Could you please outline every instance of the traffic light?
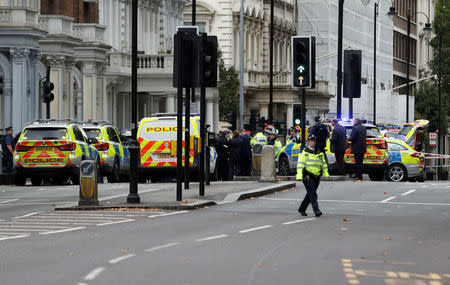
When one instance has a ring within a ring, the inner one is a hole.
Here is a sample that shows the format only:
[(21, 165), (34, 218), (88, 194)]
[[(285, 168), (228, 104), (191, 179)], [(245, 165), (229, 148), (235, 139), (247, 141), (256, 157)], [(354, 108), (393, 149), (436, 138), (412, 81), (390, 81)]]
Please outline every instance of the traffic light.
[(45, 81), (43, 85), (43, 102), (45, 103), (49, 103), (54, 100), (54, 95), (52, 92), (54, 89), (54, 85), (50, 80), (50, 67), (47, 67), (47, 76)]
[(178, 32), (175, 34), (174, 41), (175, 42), (174, 49), (173, 80), (173, 87), (177, 88), (180, 80), (178, 72), (181, 68), (181, 87), (198, 87), (199, 77), (198, 79), (199, 67), (198, 61), (199, 49), (199, 39), (197, 27), (191, 26), (178, 27)]
[(292, 87), (311, 88), (315, 88), (315, 37), (301, 37), (295, 36), (291, 38), (291, 45), (293, 65), (292, 72)]
[(361, 74), (362, 64), (361, 57), (362, 59), (362, 54), (361, 50), (344, 50), (344, 73), (343, 96), (345, 98), (350, 98), (350, 94), (352, 98), (361, 98)]
[(207, 87), (217, 87), (217, 64), (218, 56), (217, 58), (218, 46), (218, 41), (216, 36), (208, 36), (204, 32), (200, 38), (201, 44), (200, 44), (199, 69), (199, 82), (200, 86)]
[(302, 110), (301, 106), (303, 106), (299, 103), (293, 103), (293, 126), (300, 126), (301, 124), (301, 120)]

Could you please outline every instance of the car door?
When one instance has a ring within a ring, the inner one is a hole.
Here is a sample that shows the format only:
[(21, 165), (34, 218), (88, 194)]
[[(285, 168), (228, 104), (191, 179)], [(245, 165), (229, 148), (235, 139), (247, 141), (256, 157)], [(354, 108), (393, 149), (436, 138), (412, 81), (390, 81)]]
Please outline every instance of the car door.
[(111, 127), (110, 130), (111, 134), (110, 139), (112, 139), (114, 143), (116, 151), (118, 154), (120, 158), (121, 168), (124, 169), (129, 169), (130, 157), (130, 156), (129, 152), (127, 148), (122, 142), (120, 139), (120, 137), (119, 133), (117, 129)]

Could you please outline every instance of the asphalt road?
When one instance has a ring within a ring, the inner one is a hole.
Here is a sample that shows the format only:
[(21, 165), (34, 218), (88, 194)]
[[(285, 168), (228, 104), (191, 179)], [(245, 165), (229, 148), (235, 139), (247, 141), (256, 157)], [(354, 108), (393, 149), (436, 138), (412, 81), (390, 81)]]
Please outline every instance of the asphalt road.
[[(305, 193), (300, 183), (296, 191), (286, 191), (264, 197), (193, 211), (166, 212), (142, 211), (64, 213), (42, 213), (22, 218), (25, 227), (34, 221), (37, 231), (20, 238), (0, 240), (0, 284), (7, 284), (243, 284), (360, 284), (429, 285), (450, 284), (450, 182), (407, 183), (367, 182), (329, 182), (320, 184), (319, 201), (324, 216), (317, 218), (313, 216), (303, 217), (296, 212), (300, 199)], [(41, 234), (39, 227), (46, 220), (56, 226), (59, 220), (77, 220), (79, 225), (67, 232), (54, 230)], [(9, 223), (12, 218), (3, 218)]]

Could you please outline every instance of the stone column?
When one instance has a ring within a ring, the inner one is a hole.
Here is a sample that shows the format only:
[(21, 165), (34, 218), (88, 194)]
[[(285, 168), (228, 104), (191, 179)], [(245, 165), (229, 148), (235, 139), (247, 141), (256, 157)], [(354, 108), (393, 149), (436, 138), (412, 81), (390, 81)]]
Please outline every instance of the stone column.
[(73, 119), (75, 118), (75, 114), (76, 96), (73, 81), (74, 83), (73, 68), (75, 64), (75, 61), (73, 57), (68, 57), (65, 63), (65, 70), (66, 70), (65, 74), (66, 80), (65, 78), (66, 83), (65, 88), (66, 98), (66, 117)]
[(214, 100), (213, 103), (214, 108), (213, 117), (214, 118), (213, 123), (211, 126), (213, 131), (216, 132), (218, 131), (219, 127), (219, 105), (218, 100)]
[(268, 104), (261, 104), (260, 107), (260, 117), (264, 117), (267, 121), (268, 117)]
[(175, 98), (176, 94), (168, 94), (166, 98), (166, 108), (165, 112), (170, 113), (174, 113), (175, 111)]
[(83, 120), (87, 120), (89, 119), (96, 120), (96, 92), (97, 78), (96, 71), (97, 69), (95, 63), (86, 62), (88, 63), (84, 63), (82, 70), (83, 72)]
[[(216, 129), (215, 128), (214, 123), (215, 125), (214, 118), (214, 101), (212, 100), (206, 100), (206, 124), (208, 124), (211, 126), (209, 130), (212, 132)], [(217, 115), (218, 117), (218, 114)]]
[(46, 55), (47, 61), (51, 69), (50, 76), (50, 80), (54, 85), (53, 95), (54, 93), (54, 100), (50, 104), (50, 118), (64, 118), (65, 114), (64, 111), (65, 107), (63, 95), (64, 95), (64, 83), (65, 79), (64, 68), (66, 57), (60, 53), (56, 55)]
[(33, 121), (39, 118), (40, 91), (39, 91), (41, 86), (39, 79), (39, 64), (41, 56), (41, 52), (38, 50), (30, 50), (30, 76), (31, 88), (29, 112), (28, 121)]
[(24, 127), (27, 122), (27, 111), (26, 100), (28, 92), (28, 88), (27, 84), (28, 78), (28, 58), (31, 51), (27, 48), (11, 48), (10, 52), (12, 64), (12, 106), (11, 104), (12, 119), (11, 124), (13, 128), (13, 132), (17, 133)]
[(292, 126), (291, 124), (293, 123), (293, 108), (291, 103), (287, 103), (286, 106), (287, 109), (286, 114), (286, 127), (288, 128)]

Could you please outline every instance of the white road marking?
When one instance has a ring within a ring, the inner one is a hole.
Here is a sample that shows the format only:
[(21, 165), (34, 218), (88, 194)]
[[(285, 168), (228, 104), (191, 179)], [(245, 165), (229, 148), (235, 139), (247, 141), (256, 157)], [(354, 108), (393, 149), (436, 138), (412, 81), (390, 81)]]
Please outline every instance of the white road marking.
[(429, 186), (430, 185), (423, 185), (420, 187), (425, 188)]
[(0, 202), (0, 204), (5, 204), (11, 202), (13, 202), (18, 200), (20, 199), (8, 199), (10, 200), (5, 200)]
[(97, 226), (103, 226), (115, 224), (124, 223), (128, 222), (135, 221), (134, 219), (129, 219), (125, 220), (118, 221), (103, 223), (97, 224)]
[(42, 232), (38, 234), (44, 235), (60, 233), (65, 232), (74, 231), (84, 229), (87, 227), (75, 227), (77, 228), (72, 228), (61, 230), (46, 232)]
[[(98, 199), (100, 201), (108, 200), (117, 198), (124, 197), (128, 196), (128, 192), (127, 194), (122, 194), (110, 196)], [(140, 194), (151, 192), (159, 191), (163, 189), (153, 189), (149, 190), (139, 191)]]
[(174, 243), (169, 243), (164, 245), (153, 247), (145, 250), (145, 252), (151, 252), (166, 248), (174, 246), (180, 244), (179, 242), (172, 242)]
[(77, 285), (89, 285), (86, 283), (77, 283)]
[(36, 189), (37, 191), (41, 191), (47, 189), (45, 187), (43, 188)]
[(227, 237), (229, 235), (224, 234), (222, 235), (220, 235), (208, 237), (195, 240), (198, 242), (205, 241), (206, 241), (218, 239)]
[(32, 213), (26, 214), (22, 216), (14, 217), (14, 219), (19, 219), (32, 216), (43, 212), (34, 212)]
[(190, 212), (186, 210), (187, 211), (179, 211), (170, 213), (160, 214), (148, 216), (148, 218), (160, 217), (173, 215), (185, 213)]
[(102, 273), (105, 269), (105, 267), (99, 267), (93, 270), (83, 278), (86, 280), (93, 280)]
[(310, 218), (308, 219), (296, 220), (288, 222), (283, 223), (283, 225), (288, 225), (302, 222), (309, 221), (317, 219), (318, 218)]
[[(417, 202), (386, 202), (382, 204), (404, 205), (415, 205), (434, 206), (450, 206), (450, 203), (437, 203)], [(319, 200), (319, 202), (323, 202), (342, 203), (358, 203), (375, 204), (379, 204), (382, 202), (378, 201), (371, 201), (351, 200)], [(278, 201), (276, 200), (285, 201), (289, 201), (291, 200), (298, 201), (298, 199), (278, 198), (258, 198), (261, 199), (271, 200)]]
[(380, 201), (380, 203), (385, 203), (390, 201), (396, 198), (398, 196), (393, 196), (384, 200)]
[(126, 259), (136, 256), (136, 254), (128, 254), (130, 255), (121, 256), (114, 259), (109, 260), (108, 263), (113, 264), (115, 264)]
[(246, 233), (259, 230), (269, 228), (273, 226), (271, 225), (267, 225), (263, 226), (254, 228), (247, 229), (245, 230), (241, 230), (240, 233)]
[(29, 237), (29, 235), (17, 235), (19, 236), (6, 237), (0, 238), (0, 241), (7, 240), (16, 239), (20, 238)]
[(9, 225), (9, 227), (14, 228), (47, 228), (64, 229), (68, 227), (66, 226), (62, 226), (44, 225), (36, 225), (18, 224), (6, 222), (1, 222), (0, 225), (0, 227), (4, 227), (5, 225)]
[(410, 190), (401, 194), (399, 195), (403, 196), (407, 195), (416, 191), (417, 190)]

